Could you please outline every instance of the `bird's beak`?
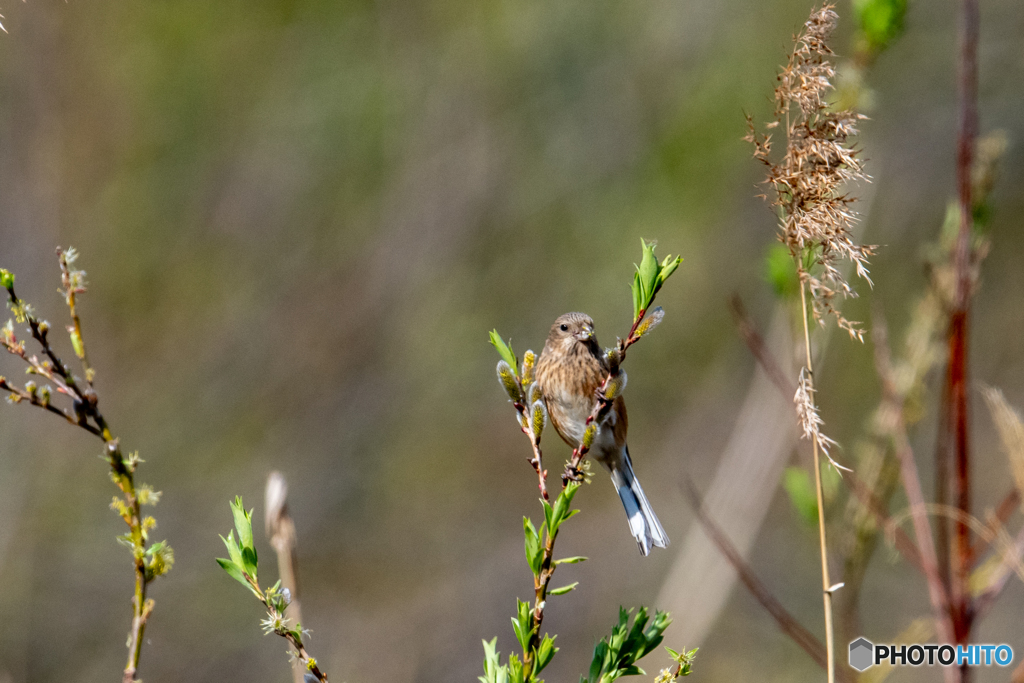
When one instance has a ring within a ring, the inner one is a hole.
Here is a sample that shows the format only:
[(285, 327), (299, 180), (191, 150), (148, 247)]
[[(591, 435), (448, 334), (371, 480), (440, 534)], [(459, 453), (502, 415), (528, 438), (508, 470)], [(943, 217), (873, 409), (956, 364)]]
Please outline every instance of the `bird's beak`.
[(579, 341), (584, 342), (592, 339), (594, 335), (593, 328), (589, 327), (585, 327), (582, 331), (576, 334), (575, 336)]

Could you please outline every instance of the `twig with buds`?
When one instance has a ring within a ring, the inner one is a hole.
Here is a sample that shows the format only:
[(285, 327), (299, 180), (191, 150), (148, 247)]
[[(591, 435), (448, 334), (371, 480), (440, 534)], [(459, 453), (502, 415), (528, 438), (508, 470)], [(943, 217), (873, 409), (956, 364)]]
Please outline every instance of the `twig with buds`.
[[(149, 533), (156, 525), (154, 517), (142, 514), (141, 506), (157, 504), (160, 494), (147, 485), (135, 485), (135, 471), (140, 459), (137, 452), (124, 455), (100, 408), (97, 394), (93, 387), (96, 371), (88, 364), (81, 323), (76, 304), (76, 296), (85, 292), (85, 272), (74, 268), (78, 253), (73, 248), (58, 251), (63, 293), (73, 324), (67, 327), (73, 349), (82, 367), (84, 379), (76, 376), (57, 354), (49, 339), (50, 324), (36, 316), (32, 306), (17, 296), (14, 288), (15, 274), (0, 268), (0, 284), (7, 292), (9, 308), (15, 320), (9, 320), (0, 334), (0, 345), (27, 364), (27, 373), (43, 378), (71, 401), (70, 409), (52, 404), (53, 388), (48, 384), (40, 388), (31, 380), (21, 389), (0, 376), (0, 390), (9, 391), (8, 401), (15, 404), (25, 402), (57, 415), (105, 441), (105, 458), (111, 468), (111, 477), (122, 493), (122, 497), (114, 497), (111, 507), (128, 525), (129, 531), (116, 539), (132, 552), (135, 572), (132, 624), (128, 640), (128, 656), (123, 675), (124, 683), (135, 681), (145, 628), (154, 606), (153, 600), (146, 598), (148, 584), (171, 569), (174, 559), (173, 549), (164, 541), (148, 545)], [(26, 351), (25, 341), (17, 338), (14, 329), (14, 321), (27, 325), (31, 336), (41, 348), (42, 358)]]

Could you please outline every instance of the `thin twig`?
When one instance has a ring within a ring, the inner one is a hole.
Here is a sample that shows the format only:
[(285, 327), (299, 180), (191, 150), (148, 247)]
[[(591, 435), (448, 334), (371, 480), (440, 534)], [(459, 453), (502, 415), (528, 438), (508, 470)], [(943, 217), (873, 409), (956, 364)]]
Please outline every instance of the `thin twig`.
[(781, 392), (787, 401), (791, 400), (796, 391), (796, 387), (789, 379), (771, 353), (747, 312), (740, 296), (734, 293), (730, 300), (730, 307), (739, 331), (751, 353), (760, 364), (766, 375)]

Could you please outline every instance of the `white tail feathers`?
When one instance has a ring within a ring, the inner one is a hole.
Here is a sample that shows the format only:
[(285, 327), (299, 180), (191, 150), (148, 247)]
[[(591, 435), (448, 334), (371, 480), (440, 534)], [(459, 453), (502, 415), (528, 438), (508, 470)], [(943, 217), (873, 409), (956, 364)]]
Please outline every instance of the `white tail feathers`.
[(634, 474), (628, 452), (624, 449), (622, 465), (611, 470), (611, 476), (626, 512), (631, 533), (637, 542), (640, 552), (646, 557), (653, 546), (664, 548), (670, 543), (668, 537), (651, 507), (639, 483)]

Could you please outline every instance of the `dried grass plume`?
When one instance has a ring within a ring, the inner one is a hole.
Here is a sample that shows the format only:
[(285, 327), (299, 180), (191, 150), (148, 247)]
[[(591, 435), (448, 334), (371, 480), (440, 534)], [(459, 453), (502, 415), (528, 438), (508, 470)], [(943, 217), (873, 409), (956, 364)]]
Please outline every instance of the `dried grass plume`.
[(863, 341), (863, 333), (858, 323), (847, 320), (834, 306), (835, 296), (855, 297), (856, 293), (836, 265), (843, 259), (850, 260), (859, 276), (871, 283), (867, 266), (874, 247), (855, 244), (850, 229), (858, 217), (851, 207), (853, 200), (843, 189), (851, 181), (867, 180), (856, 147), (849, 141), (857, 132), (856, 124), (863, 116), (849, 110), (833, 111), (829, 103), (835, 72), (828, 40), (836, 25), (837, 16), (830, 4), (813, 12), (797, 37), (787, 65), (780, 72), (775, 93), (775, 119), (764, 127), (770, 130), (784, 123), (786, 136), (785, 154), (777, 161), (772, 154), (772, 137), (770, 133), (759, 134), (748, 116), (749, 132), (745, 139), (754, 145), (754, 156), (768, 167), (766, 182), (772, 189), (772, 204), (779, 211), (779, 238), (788, 248), (795, 262), (800, 279), (811, 295), (814, 318), (821, 324), (828, 315), (835, 315), (838, 325), (853, 337)]

